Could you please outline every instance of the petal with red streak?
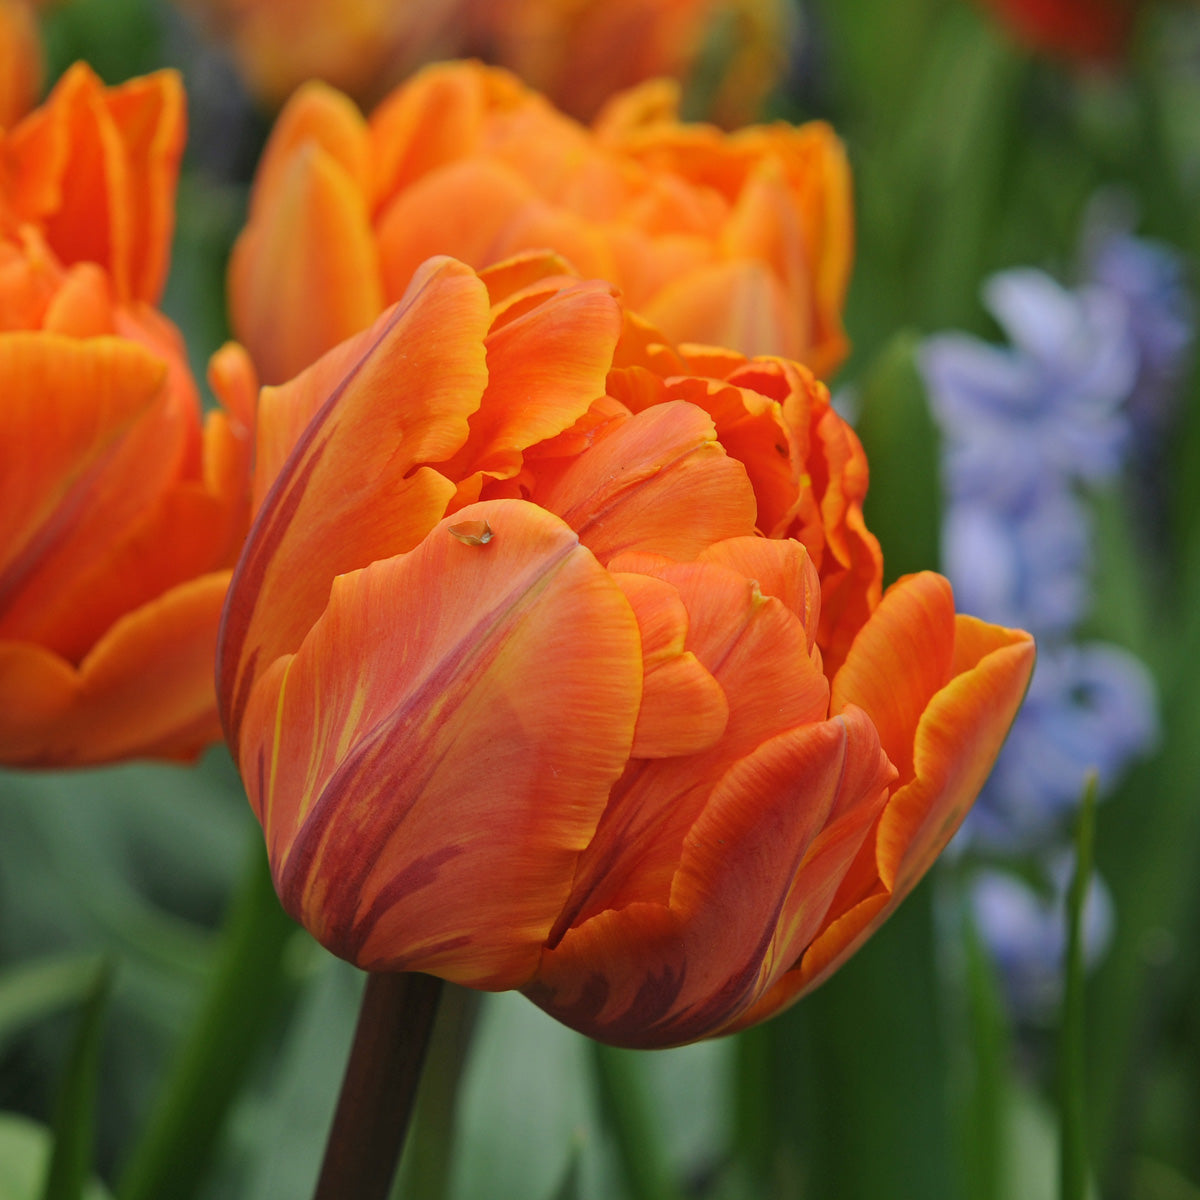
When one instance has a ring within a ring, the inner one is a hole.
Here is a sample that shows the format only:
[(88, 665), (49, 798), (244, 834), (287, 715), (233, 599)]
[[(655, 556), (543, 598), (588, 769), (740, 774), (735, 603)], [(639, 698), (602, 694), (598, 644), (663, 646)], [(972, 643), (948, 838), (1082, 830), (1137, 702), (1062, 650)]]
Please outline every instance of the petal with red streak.
[[(444, 514), (454, 486), (437, 472), (419, 464), (448, 457), (467, 437), (467, 417), (478, 405), (487, 381), (484, 344), (488, 313), (486, 290), (473, 271), (451, 260), (435, 260), (419, 275), (407, 300), (384, 314), (372, 329), (284, 388), (263, 393), (259, 424), (260, 470), (290, 453), (259, 510), (237, 570), (224, 625), (219, 673), (223, 715), (234, 746), (239, 715), (253, 680), (276, 656), (295, 650), (325, 606), (334, 576), (414, 547)], [(397, 390), (398, 371), (407, 383)]]
[(453, 519), (488, 522), (492, 538), (471, 546), (450, 535), (445, 521), (414, 551), (338, 579), (326, 610), (289, 665), (262, 679), (248, 712), (241, 749), (243, 769), (261, 815), (284, 904), (334, 951), (366, 968), (430, 971), (475, 987), (518, 987), (531, 976), (542, 944), (568, 893), (579, 853), (588, 842), (630, 749), (641, 690), (641, 659), (636, 621), (618, 587), (560, 520), (523, 501), (500, 501), (469, 507)]

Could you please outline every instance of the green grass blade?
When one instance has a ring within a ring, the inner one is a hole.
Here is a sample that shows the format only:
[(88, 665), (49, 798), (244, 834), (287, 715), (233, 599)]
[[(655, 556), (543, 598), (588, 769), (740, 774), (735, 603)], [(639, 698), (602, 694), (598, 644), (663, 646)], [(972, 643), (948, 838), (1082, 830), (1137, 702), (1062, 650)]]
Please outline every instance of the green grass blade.
[(289, 982), (284, 953), (297, 928), (281, 909), (273, 888), (259, 831), (255, 828), (253, 857), (224, 929), (212, 977), (150, 1119), (124, 1171), (117, 1194), (124, 1200), (183, 1200), (198, 1190), (223, 1128), (227, 1114), (242, 1085), (259, 1043), (275, 1024)]
[(55, 1114), (53, 1148), (40, 1200), (80, 1200), (90, 1177), (93, 1151), (95, 1102), (104, 1014), (112, 982), (113, 966), (106, 958), (96, 970), (83, 1010), (70, 1055)]
[(1076, 833), (1076, 865), (1067, 900), (1068, 935), (1060, 1051), (1060, 1112), (1061, 1134), (1060, 1165), (1060, 1200), (1086, 1200), (1089, 1173), (1086, 1128), (1085, 1081), (1086, 1071), (1084, 1017), (1084, 911), (1092, 869), (1097, 781), (1093, 775), (1086, 785)]

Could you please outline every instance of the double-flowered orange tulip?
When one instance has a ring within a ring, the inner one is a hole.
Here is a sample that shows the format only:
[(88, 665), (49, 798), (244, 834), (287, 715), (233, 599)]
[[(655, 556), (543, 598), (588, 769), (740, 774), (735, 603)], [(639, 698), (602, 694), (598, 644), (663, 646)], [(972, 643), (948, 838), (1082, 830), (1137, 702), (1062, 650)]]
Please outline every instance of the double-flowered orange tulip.
[(808, 370), (787, 360), (669, 344), (601, 282), (583, 282), (549, 259), (526, 255), (481, 273), (446, 257), (423, 264), (401, 302), (294, 380), (263, 392), (259, 405), (257, 513), (229, 594), (217, 664), (222, 716), (265, 839), (283, 905), (333, 952), (371, 971), (423, 971), (481, 989), (520, 989), (555, 1017), (598, 1039), (631, 1046), (664, 1046), (733, 1030), (772, 1014), (822, 979), (882, 921), (927, 869), (972, 803), (1021, 699), (1034, 659), (1029, 635), (955, 615), (949, 584), (932, 573), (905, 578), (880, 598), (880, 548), (862, 521), (867, 470), (860, 444)]
[(0, 763), (75, 765), (141, 755), (187, 756), (221, 736), (211, 675), (220, 609), (248, 516), (248, 405), (240, 422), (215, 412), (204, 423), (179, 334), (152, 305), (162, 288), (173, 224), (174, 189), (184, 136), (184, 99), (177, 76), (165, 72), (108, 89), (83, 65), (68, 71), (45, 104), (0, 138), (0, 587)]
[(404, 294), (414, 270), (430, 255), (449, 254), (480, 269), (518, 252), (549, 249), (563, 256), (584, 276), (612, 280), (631, 308), (650, 319), (672, 339), (730, 346), (748, 354), (775, 353), (804, 362), (824, 377), (839, 364), (846, 350), (841, 314), (852, 254), (850, 182), (843, 147), (826, 124), (753, 126), (728, 136), (712, 126), (678, 123), (672, 84), (649, 84), (617, 98), (591, 128), (578, 125), (504, 71), (463, 63), (429, 68), (397, 91), (366, 120), (348, 99), (318, 83), (301, 90), (281, 115), (259, 167), (247, 227), (235, 248), (229, 276), (233, 325), (267, 383), (283, 382), (368, 324)]

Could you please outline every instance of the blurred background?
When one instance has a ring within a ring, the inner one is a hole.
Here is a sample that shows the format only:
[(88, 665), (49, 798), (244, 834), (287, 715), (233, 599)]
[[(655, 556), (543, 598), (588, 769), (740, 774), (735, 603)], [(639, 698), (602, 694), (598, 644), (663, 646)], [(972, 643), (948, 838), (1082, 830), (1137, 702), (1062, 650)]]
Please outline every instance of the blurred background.
[[(683, 80), (686, 116), (732, 127), (757, 120), (828, 120), (846, 143), (855, 180), (855, 265), (844, 318), (853, 352), (830, 386), (866, 444), (873, 478), (866, 519), (883, 543), (887, 579), (928, 566), (950, 575), (961, 609), (1036, 633), (1040, 658), (1029, 698), (983, 797), (941, 863), (886, 927), (828, 983), (779, 1019), (728, 1040), (644, 1055), (597, 1048), (513, 995), (454, 998), (446, 1007), (397, 1195), (460, 1200), (846, 1198), (1038, 1200), (1059, 1195), (1058, 1091), (1066, 898), (1080, 798), (1092, 773), (1099, 789), (1094, 868), (1084, 913), (1086, 1118), (1094, 1195), (1138, 1200), (1200, 1200), (1200, 794), (1200, 425), (1194, 357), (1196, 255), (1200, 249), (1200, 5), (1126, 0), (746, 0), (701, 4), (520, 0), (375, 4), (82, 0), (32, 7), (13, 0), (8, 9), (39, 25), (44, 69), (18, 59), (42, 93), (78, 57), (111, 83), (166, 65), (184, 73), (190, 126), (165, 309), (184, 331), (196, 376), (228, 335), (224, 270), (273, 113), (299, 81), (317, 73), (369, 105), (425, 60), (475, 54), (511, 67), (584, 120), (616, 89), (663, 71)], [(127, 1166), (159, 1106), (164, 1077), (221, 960), (255, 964), (224, 1012), (228, 1035), (206, 1046), (194, 1065), (213, 1080), (171, 1195), (284, 1200), (311, 1190), (351, 1035), (363, 978), (276, 916), (274, 928), (242, 921), (260, 837), (227, 754), (214, 749), (194, 768), (142, 765), (72, 773), (0, 772), (0, 1200), (32, 1197), (97, 962), (107, 954), (115, 975), (97, 1044), (97, 1196), (140, 1194)]]

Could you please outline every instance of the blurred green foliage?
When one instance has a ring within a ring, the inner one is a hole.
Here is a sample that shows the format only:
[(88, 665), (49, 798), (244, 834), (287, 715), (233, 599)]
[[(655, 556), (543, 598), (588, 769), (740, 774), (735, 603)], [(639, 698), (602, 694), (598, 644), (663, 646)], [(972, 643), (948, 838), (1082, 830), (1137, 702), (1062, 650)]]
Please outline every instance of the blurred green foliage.
[[(646, 1055), (597, 1051), (515, 995), (483, 996), (476, 1019), (445, 1035), (444, 1067), (421, 1100), (417, 1136), (455, 1149), (404, 1165), (404, 1194), (422, 1200), (549, 1200), (568, 1198), (1039, 1200), (1057, 1195), (1057, 1135), (1048, 1029), (1015, 1043), (993, 972), (947, 871), (925, 882), (888, 926), (826, 986), (776, 1021), (728, 1041)], [(304, 1195), (315, 1177), (361, 990), (361, 979), (272, 915), (273, 898), (242, 878), (257, 831), (226, 753), (214, 750), (195, 768), (144, 765), (70, 774), (0, 773), (0, 1200), (32, 1200), (44, 1187), (56, 1104), (99, 954), (117, 963), (98, 1059), (95, 1172), (110, 1183), (202, 1120), (185, 1175), (146, 1191), (126, 1174), (123, 1194), (276, 1200)], [(938, 502), (932, 427), (911, 358), (917, 337), (945, 326), (990, 333), (977, 291), (988, 271), (1024, 263), (1070, 273), (1082, 209), (1098, 184), (1125, 183), (1141, 205), (1146, 232), (1200, 253), (1200, 31), (1194, 18), (1165, 8), (1146, 21), (1128, 71), (1109, 76), (1028, 58), (963, 0), (815, 0), (802, 6), (810, 72), (777, 100), (787, 117), (828, 117), (847, 141), (856, 177), (859, 252), (847, 318), (856, 351), (838, 381), (856, 392), (875, 485), (869, 519), (888, 553), (889, 575), (937, 564)], [(1189, 401), (1173, 438), (1164, 489), (1173, 504), (1149, 538), (1129, 494), (1095, 497), (1101, 533), (1094, 629), (1144, 655), (1160, 680), (1164, 717), (1163, 746), (1100, 811), (1095, 858), (1115, 897), (1118, 930), (1109, 956), (1086, 982), (1086, 1121), (1098, 1194), (1135, 1200), (1200, 1200), (1200, 875), (1200, 686), (1200, 406)], [(185, 331), (197, 372), (227, 334), (222, 275), (267, 120), (228, 95), (228, 76), (172, 9), (154, 0), (70, 0), (46, 14), (50, 77), (82, 55), (110, 82), (166, 64), (182, 69), (190, 92), (192, 143), (181, 188), (175, 260), (165, 306)], [(164, 1134), (163, 1096), (184, 1103), (188, 1071), (212, 1082), (208, 1100)], [(236, 955), (261, 935), (266, 949), (246, 972)], [(87, 1200), (109, 1194), (89, 1182)]]

